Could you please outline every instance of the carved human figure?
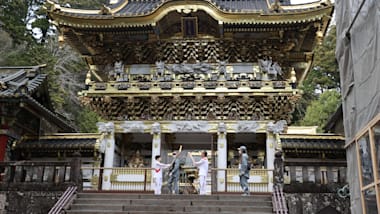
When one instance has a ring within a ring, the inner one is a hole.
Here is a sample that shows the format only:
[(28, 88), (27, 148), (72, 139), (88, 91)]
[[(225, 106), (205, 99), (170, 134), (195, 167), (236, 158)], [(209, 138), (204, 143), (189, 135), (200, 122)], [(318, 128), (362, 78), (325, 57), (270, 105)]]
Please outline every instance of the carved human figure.
[(260, 59), (258, 60), (260, 68), (263, 72), (268, 72), (269, 69), (272, 63), (272, 60), (270, 59)]
[(272, 79), (277, 79), (277, 76), (282, 74), (282, 69), (280, 65), (276, 62), (273, 62), (271, 58), (267, 59), (259, 59), (258, 61), (261, 71), (268, 74)]
[(239, 164), (239, 159), (235, 157), (235, 154), (233, 150), (229, 150), (228, 155), (228, 166), (231, 168), (237, 168)]
[(296, 84), (297, 80), (296, 73), (293, 67), (291, 71), (290, 83), (293, 89), (297, 88), (296, 87)]
[(124, 71), (124, 65), (122, 61), (116, 61), (114, 64), (114, 72), (117, 74), (122, 74)]
[(141, 155), (139, 150), (136, 150), (135, 154), (132, 156), (128, 164), (129, 167), (133, 168), (137, 168), (144, 167), (144, 161)]
[(156, 65), (156, 75), (158, 76), (162, 76), (164, 74), (165, 68), (165, 63), (161, 61), (159, 61), (155, 63)]

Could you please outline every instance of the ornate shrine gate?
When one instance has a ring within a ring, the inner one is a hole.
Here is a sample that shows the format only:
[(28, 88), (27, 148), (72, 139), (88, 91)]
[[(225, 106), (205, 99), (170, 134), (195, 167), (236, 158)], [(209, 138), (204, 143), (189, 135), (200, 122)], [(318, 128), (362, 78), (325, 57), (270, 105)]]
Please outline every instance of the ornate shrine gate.
[[(265, 147), (265, 162), (262, 167), (251, 170), (251, 176), (249, 181), (252, 192), (271, 192), (273, 184), (273, 174), (274, 152), (278, 144), (276, 137), (286, 124), (281, 121), (274, 124), (272, 122), (260, 121), (227, 121), (223, 122), (215, 121), (166, 121), (150, 123), (139, 121), (127, 121), (123, 122), (117, 122), (99, 123), (99, 130), (106, 135), (99, 144), (100, 149), (104, 151), (104, 168), (93, 168), (92, 181), (93, 186), (87, 186), (88, 189), (96, 189), (120, 191), (151, 191), (151, 177), (152, 169), (149, 167), (137, 168), (123, 167), (119, 165), (120, 159), (118, 152), (121, 152), (122, 142), (118, 142), (122, 138), (114, 137), (123, 134), (151, 135), (151, 152), (145, 157), (151, 157), (151, 163), (154, 163), (154, 156), (160, 154), (167, 160), (165, 156), (173, 151), (171, 148), (178, 148), (179, 144), (183, 145), (183, 153), (190, 152), (197, 150), (208, 150), (212, 153), (209, 157), (211, 164), (209, 172), (209, 176), (210, 192), (240, 192), (238, 173), (238, 168), (229, 168), (228, 151), (228, 134), (234, 134), (238, 135), (234, 138), (239, 138), (239, 134), (245, 135), (250, 134), (265, 135), (265, 142), (261, 142)], [(251, 146), (248, 142), (244, 142), (242, 137), (240, 141), (249, 148), (253, 148), (255, 139), (251, 139)], [(186, 136), (205, 140), (202, 142), (194, 143)], [(163, 136), (174, 136), (180, 134), (179, 140), (172, 139)], [(102, 172), (101, 185), (97, 182), (100, 172)], [(232, 150), (235, 150), (240, 144), (234, 143)], [(185, 161), (183, 168), (186, 170), (189, 161)], [(91, 170), (87, 168), (83, 170)], [(187, 185), (184, 183), (179, 185)], [(170, 140), (170, 146), (168, 146)]]
[[(274, 149), (280, 149), (278, 136), (286, 122), (290, 123), (295, 104), (302, 94), (297, 86), (302, 84), (312, 65), (314, 48), (323, 39), (333, 12), (333, 4), (327, 0), (294, 6), (287, 0), (228, 1), (224, 0), (188, 0), (115, 1), (97, 10), (87, 10), (67, 8), (48, 0), (46, 6), (49, 16), (60, 29), (59, 42), (67, 42), (81, 54), (89, 66), (85, 82), (87, 87), (80, 95), (83, 103), (89, 106), (109, 122), (99, 124), (99, 130), (107, 136), (97, 144), (105, 155), (97, 157), (97, 169), (88, 169), (85, 173), (88, 179), (87, 188), (110, 190), (122, 190), (145, 191), (150, 190), (151, 176), (150, 166), (155, 155), (160, 154), (164, 157), (188, 139), (188, 145), (196, 145), (201, 149), (207, 149), (204, 144), (210, 145), (212, 168), (210, 174), (213, 192), (235, 191), (237, 171), (234, 167), (234, 152), (240, 144), (245, 144), (251, 152), (257, 168), (252, 171), (252, 191), (272, 192)], [(127, 169), (123, 165), (130, 165), (127, 160), (133, 160), (133, 165), (146, 167)], [(186, 138), (198, 138), (205, 143), (199, 144)], [(129, 159), (128, 152), (136, 150), (135, 155)]]

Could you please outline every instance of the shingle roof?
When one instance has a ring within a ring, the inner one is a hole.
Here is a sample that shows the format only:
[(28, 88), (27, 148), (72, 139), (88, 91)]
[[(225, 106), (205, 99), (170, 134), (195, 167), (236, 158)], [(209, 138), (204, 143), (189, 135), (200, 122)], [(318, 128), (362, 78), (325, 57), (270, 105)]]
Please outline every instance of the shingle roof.
[[(204, 0), (210, 3), (216, 7), (223, 11), (234, 12), (251, 12), (255, 11), (270, 12), (270, 5), (274, 4), (276, 0), (269, 0), (267, 3), (267, 0)], [(162, 5), (169, 2), (171, 2), (174, 0), (129, 0), (127, 4), (120, 10), (116, 14), (116, 16), (121, 15), (135, 15), (148, 14)], [(282, 6), (287, 6), (291, 5), (290, 0), (284, 0), (280, 1)], [(121, 1), (119, 3), (110, 7), (113, 9), (121, 6), (125, 2)]]
[[(300, 5), (292, 5), (290, 0), (280, 0), (279, 10), (275, 10), (271, 7), (275, 4), (276, 0), (197, 0), (189, 1), (167, 0), (121, 0), (116, 4), (106, 6), (100, 10), (79, 10), (57, 6), (53, 10), (57, 9), (58, 13), (67, 16), (79, 17), (91, 19), (112, 19), (115, 17), (130, 17), (147, 15), (152, 13), (166, 4), (177, 5), (189, 5), (193, 4), (195, 5), (204, 3), (209, 4), (209, 7), (213, 7), (225, 13), (235, 13), (239, 14), (250, 13), (276, 14), (281, 13), (304, 12), (319, 9), (329, 5), (322, 1), (317, 1), (312, 3), (299, 6)], [(51, 4), (55, 2), (47, 1)]]
[[(0, 97), (12, 96), (19, 93), (33, 94), (38, 87), (44, 82), (47, 76), (46, 74), (41, 74), (38, 72), (39, 66), (33, 66), (31, 67), (0, 67)], [(25, 88), (25, 91), (20, 91)]]
[(41, 150), (50, 152), (68, 150), (92, 151), (96, 150), (95, 144), (96, 144), (101, 135), (100, 134), (78, 135), (66, 134), (66, 136), (62, 135), (63, 136), (57, 136), (51, 135), (53, 136), (32, 137), (28, 137), (16, 145), (15, 149)]
[(47, 75), (39, 72), (39, 69), (44, 66), (22, 66), (18, 67), (0, 67), (0, 99), (2, 99), (2, 102), (8, 102), (11, 100), (16, 100), (24, 102), (28, 104), (33, 107), (36, 112), (42, 116), (40, 117), (45, 117), (52, 121), (66, 132), (75, 131), (75, 130), (66, 120), (62, 118), (46, 106), (36, 100), (33, 95), (44, 83), (47, 79)]
[(312, 136), (308, 135), (307, 137), (303, 136), (298, 136), (300, 137), (294, 136), (290, 137), (280, 136), (281, 141), (282, 145), (282, 148), (287, 149), (312, 149), (325, 150), (344, 149), (345, 142), (343, 138), (338, 136), (333, 136), (329, 137), (325, 135), (314, 135)]

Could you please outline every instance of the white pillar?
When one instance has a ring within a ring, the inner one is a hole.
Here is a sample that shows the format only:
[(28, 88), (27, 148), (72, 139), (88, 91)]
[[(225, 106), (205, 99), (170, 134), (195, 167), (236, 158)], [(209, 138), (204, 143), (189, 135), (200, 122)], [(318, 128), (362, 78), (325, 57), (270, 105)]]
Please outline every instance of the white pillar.
[[(285, 120), (280, 120), (275, 123), (271, 122), (270, 121), (267, 125), (267, 132), (266, 153), (266, 159), (267, 169), (274, 170), (274, 162), (276, 149), (281, 151), (281, 143), (279, 135), (281, 133), (286, 129), (287, 123)], [(268, 191), (271, 192), (273, 191), (273, 179), (274, 181), (273, 175), (273, 171), (271, 171), (268, 176), (268, 182), (269, 180), (268, 187)]]
[[(275, 145), (276, 142), (274, 134), (271, 132), (267, 132), (266, 147), (266, 165), (268, 170), (273, 170), (274, 168), (274, 163)], [(273, 191), (273, 171), (269, 171), (268, 174), (268, 191), (271, 192)]]
[(155, 122), (152, 126), (151, 134), (153, 135), (152, 144), (152, 156), (151, 167), (154, 168), (155, 158), (156, 155), (160, 155), (161, 149), (161, 133), (160, 124), (157, 122)]
[[(219, 123), (218, 128), (217, 150), (217, 168), (220, 169), (227, 169), (227, 137), (226, 139), (227, 134), (226, 129), (226, 125), (223, 123)], [(223, 192), (227, 190), (225, 189), (227, 180), (226, 179), (226, 172), (223, 170), (218, 170), (217, 173), (217, 191), (219, 192)]]
[[(106, 134), (104, 140), (105, 149), (104, 162), (104, 168), (113, 168), (115, 149), (114, 126), (113, 122), (103, 123), (99, 122), (97, 125), (100, 133), (101, 132), (102, 132)], [(102, 190), (110, 190), (111, 188), (111, 180), (112, 169), (105, 169), (103, 172), (102, 186)]]
[[(152, 153), (151, 162), (151, 168), (155, 168), (155, 156), (157, 155), (161, 155), (161, 128), (159, 123), (158, 122), (154, 122), (156, 123), (152, 124), (151, 134), (153, 135), (152, 144), (152, 150), (151, 155)], [(154, 189), (154, 186), (153, 179), (151, 179), (151, 188)]]

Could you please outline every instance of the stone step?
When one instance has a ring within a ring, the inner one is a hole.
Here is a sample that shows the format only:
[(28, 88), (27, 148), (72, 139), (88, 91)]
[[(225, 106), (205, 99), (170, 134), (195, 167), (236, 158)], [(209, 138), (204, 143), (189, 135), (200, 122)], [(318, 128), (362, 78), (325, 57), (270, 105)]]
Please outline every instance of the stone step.
[[(203, 212), (170, 212), (164, 211), (166, 212), (150, 211), (114, 211), (94, 210), (79, 211), (75, 210), (67, 210), (66, 213), (69, 214), (182, 214), (186, 213), (197, 214), (206, 214)], [(207, 214), (238, 214), (234, 211), (230, 212), (207, 212)], [(260, 212), (255, 211), (251, 212), (245, 212), (242, 214), (272, 214), (272, 212)]]
[(135, 205), (163, 205), (184, 206), (188, 206), (192, 205), (195, 206), (208, 205), (217, 206), (221, 205), (240, 206), (258, 205), (263, 206), (271, 206), (272, 202), (270, 199), (264, 200), (259, 200), (255, 201), (251, 200), (212, 200), (190, 199), (186, 200), (182, 199), (174, 199), (170, 200), (164, 199), (108, 199), (86, 198), (77, 198), (74, 202), (74, 204), (112, 204)]
[(243, 197), (240, 195), (168, 195), (164, 195), (142, 194), (138, 194), (116, 193), (79, 193), (77, 198), (87, 198), (110, 199), (163, 199), (170, 200), (174, 199), (189, 200), (193, 199), (198, 200), (229, 200), (248, 201), (271, 200), (271, 195), (252, 195)]
[(272, 207), (266, 206), (184, 206), (186, 207), (178, 206), (159, 206), (161, 205), (155, 206), (133, 205), (135, 206), (125, 206), (123, 207), (123, 211), (157, 211), (166, 212), (164, 211), (171, 212), (202, 212), (206, 213), (211, 212), (233, 212), (240, 213), (258, 211), (262, 211), (266, 212), (272, 210)]
[(99, 204), (73, 204), (70, 209), (79, 211), (80, 210), (91, 210), (124, 211), (148, 211), (153, 212), (151, 211), (164, 212), (208, 212), (235, 212), (239, 213), (248, 212), (258, 211), (263, 212), (267, 212), (272, 210), (272, 207), (268, 206), (258, 206), (254, 205), (250, 206), (211, 206), (213, 205), (207, 206), (208, 205), (200, 206), (193, 206), (191, 205), (187, 206), (183, 206), (179, 205), (179, 206), (163, 204), (163, 205), (158, 204), (156, 205), (121, 205)]
[(87, 214), (91, 213), (98, 214), (102, 213), (113, 214), (162, 214), (164, 213), (169, 214), (184, 213), (199, 214), (203, 213), (212, 214), (240, 214), (238, 213), (246, 214), (250, 213), (261, 214), (272, 214), (272, 206), (271, 195), (253, 195), (249, 196), (231, 195), (164, 195), (142, 194), (120, 193), (92, 193), (84, 192), (76, 194), (77, 196), (67, 213), (74, 214)]

